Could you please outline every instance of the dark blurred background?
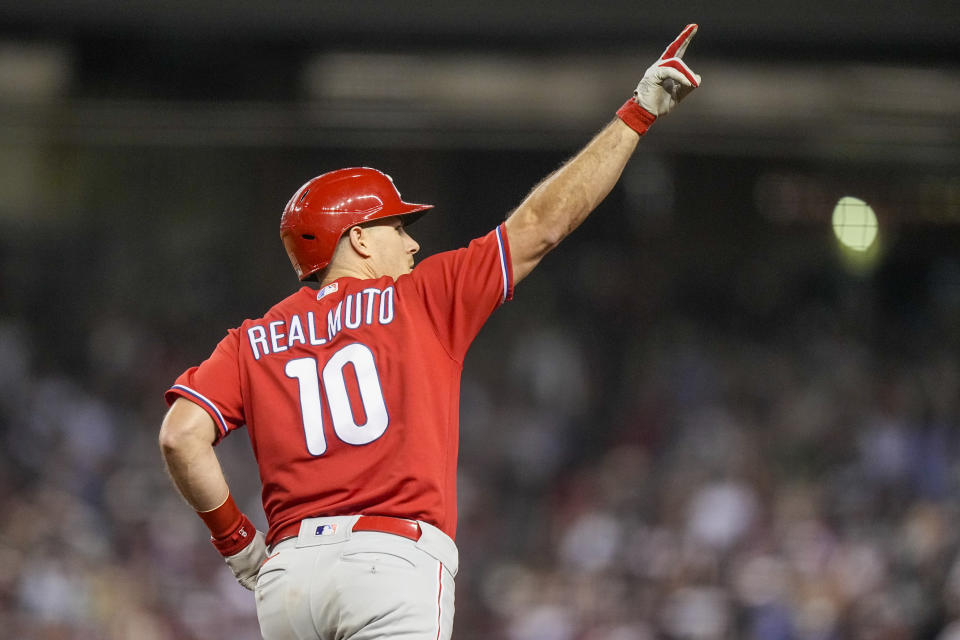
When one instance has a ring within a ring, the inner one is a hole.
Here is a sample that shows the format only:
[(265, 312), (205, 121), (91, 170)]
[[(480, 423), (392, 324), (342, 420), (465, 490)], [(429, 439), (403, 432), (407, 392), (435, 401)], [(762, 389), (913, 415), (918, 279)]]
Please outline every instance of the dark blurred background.
[[(510, 2), (138, 2), (6, 2), (0, 11), (0, 636), (19, 639), (217, 640), (258, 637), (253, 597), (237, 585), (207, 541), (203, 525), (175, 494), (163, 471), (155, 439), (165, 408), (161, 394), (183, 369), (204, 359), (227, 329), (257, 315), (298, 286), (277, 236), (285, 200), (309, 177), (345, 165), (372, 165), (391, 174), (406, 199), (438, 206), (412, 230), (427, 254), (459, 246), (494, 227), (533, 187), (608, 121), (661, 50), (688, 21), (702, 26), (685, 59), (704, 78), (702, 88), (652, 129), (608, 200), (518, 290), (481, 333), (466, 363), (463, 388), (456, 638), (528, 640), (839, 640), (960, 639), (960, 16), (953, 2), (806, 2), (674, 4)], [(865, 253), (842, 248), (831, 229), (831, 210), (842, 195), (864, 199), (879, 218), (879, 240)], [(262, 526), (257, 477), (247, 440), (239, 433), (218, 448), (234, 492)]]

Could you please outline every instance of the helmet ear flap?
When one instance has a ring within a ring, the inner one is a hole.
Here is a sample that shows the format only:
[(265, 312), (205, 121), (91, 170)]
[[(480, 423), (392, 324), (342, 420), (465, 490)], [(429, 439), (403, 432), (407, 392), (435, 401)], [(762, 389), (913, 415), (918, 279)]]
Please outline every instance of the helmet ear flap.
[(340, 237), (353, 225), (395, 215), (409, 216), (405, 224), (410, 224), (433, 206), (403, 202), (390, 176), (369, 167), (354, 167), (329, 172), (313, 178), (298, 189), (289, 200), (282, 215), (280, 228), (281, 238), (292, 265), (300, 280), (305, 280), (327, 267), (333, 256)]

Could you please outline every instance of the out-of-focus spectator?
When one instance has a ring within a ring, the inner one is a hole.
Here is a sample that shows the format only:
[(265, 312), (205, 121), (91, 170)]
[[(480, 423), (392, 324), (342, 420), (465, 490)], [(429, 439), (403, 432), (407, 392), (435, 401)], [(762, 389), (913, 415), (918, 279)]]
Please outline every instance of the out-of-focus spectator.
[[(457, 638), (524, 640), (900, 640), (960, 640), (960, 335), (944, 321), (956, 307), (956, 283), (941, 275), (933, 292), (910, 308), (909, 330), (898, 313), (881, 313), (868, 291), (841, 304), (816, 296), (789, 296), (788, 270), (773, 272), (767, 303), (750, 302), (741, 290), (722, 310), (682, 294), (727, 279), (738, 282), (751, 263), (676, 283), (680, 273), (699, 268), (697, 253), (665, 259), (643, 285), (644, 300), (633, 299), (630, 252), (616, 250), (616, 283), (589, 290), (606, 268), (593, 246), (571, 270), (579, 286), (550, 290), (562, 277), (543, 277), (491, 322), (465, 367), (462, 400)], [(258, 637), (253, 599), (232, 578), (164, 477), (155, 439), (163, 408), (160, 393), (187, 361), (187, 337), (211, 329), (187, 323), (176, 308), (166, 316), (114, 309), (92, 317), (69, 362), (59, 359), (46, 330), (14, 317), (0, 318), (0, 575), (0, 635), (17, 639), (215, 640)], [(245, 510), (263, 523), (248, 443), (241, 438), (222, 442), (221, 458)], [(824, 267), (800, 255), (792, 258), (822, 278)], [(757, 313), (771, 314), (761, 331), (747, 320)], [(564, 270), (562, 262), (544, 263), (543, 268)]]

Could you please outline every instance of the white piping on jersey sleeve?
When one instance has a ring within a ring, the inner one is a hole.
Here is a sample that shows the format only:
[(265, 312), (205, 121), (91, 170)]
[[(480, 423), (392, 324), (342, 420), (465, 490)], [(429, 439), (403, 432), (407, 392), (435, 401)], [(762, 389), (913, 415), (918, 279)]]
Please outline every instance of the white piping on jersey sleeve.
[(214, 414), (220, 430), (221, 434), (225, 436), (228, 432), (227, 424), (222, 415), (218, 407), (210, 400), (198, 392), (182, 384), (177, 384), (171, 388), (181, 391), (201, 405), (205, 407)]
[(496, 232), (502, 277), (503, 285), (503, 292), (501, 300), (501, 303), (506, 302), (509, 291), (510, 284), (509, 281), (509, 273), (502, 236), (503, 226), (501, 225), (496, 228)]

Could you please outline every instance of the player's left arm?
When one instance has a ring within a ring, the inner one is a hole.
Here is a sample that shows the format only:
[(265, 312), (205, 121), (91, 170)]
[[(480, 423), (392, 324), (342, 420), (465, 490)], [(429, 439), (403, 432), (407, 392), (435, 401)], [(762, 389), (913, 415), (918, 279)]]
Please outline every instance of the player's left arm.
[(514, 284), (526, 277), (547, 253), (555, 247), (586, 218), (613, 188), (642, 136), (657, 117), (666, 114), (682, 99), (700, 84), (700, 79), (681, 59), (698, 26), (692, 23), (686, 27), (646, 72), (638, 85), (634, 95), (617, 113), (618, 117), (611, 122), (571, 159), (537, 186), (506, 220), (506, 230), (510, 248)]
[(182, 496), (195, 509), (211, 531), (211, 541), (221, 554), (239, 582), (249, 590), (254, 588), (260, 566), (267, 556), (264, 536), (238, 508), (234, 502), (213, 445), (217, 435), (215, 423), (205, 410), (190, 400), (181, 397), (174, 401), (163, 421), (159, 437), (160, 448), (170, 476)]
[(205, 410), (193, 402), (184, 398), (178, 398), (169, 409), (162, 423), (159, 439), (162, 454), (169, 474), (181, 495), (197, 512), (205, 512), (215, 509), (225, 501), (229, 491), (227, 483), (213, 446), (217, 433), (214, 421)]

